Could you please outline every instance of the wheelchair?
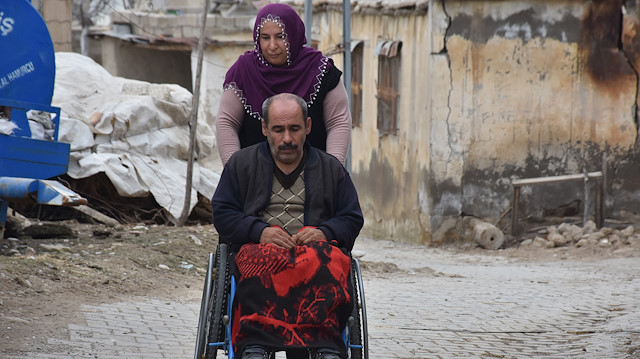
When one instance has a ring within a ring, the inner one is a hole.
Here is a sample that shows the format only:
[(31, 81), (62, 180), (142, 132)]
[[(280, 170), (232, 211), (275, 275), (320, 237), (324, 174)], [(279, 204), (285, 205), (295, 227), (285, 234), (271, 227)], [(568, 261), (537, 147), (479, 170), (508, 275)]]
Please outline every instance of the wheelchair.
[[(230, 272), (230, 262), (234, 260), (233, 254), (228, 245), (224, 243), (219, 243), (215, 253), (210, 253), (201, 302), (198, 324), (194, 359), (215, 359), (221, 350), (228, 359), (240, 358), (234, 352), (233, 344), (231, 338), (232, 309), (236, 290), (236, 280)], [(348, 319), (348, 323), (341, 336), (347, 349), (348, 358), (359, 359), (368, 359), (368, 338), (365, 297), (359, 261), (355, 258), (351, 258), (351, 265), (352, 297), (354, 304), (351, 316)], [(275, 352), (271, 352), (268, 356), (272, 359), (276, 358)]]

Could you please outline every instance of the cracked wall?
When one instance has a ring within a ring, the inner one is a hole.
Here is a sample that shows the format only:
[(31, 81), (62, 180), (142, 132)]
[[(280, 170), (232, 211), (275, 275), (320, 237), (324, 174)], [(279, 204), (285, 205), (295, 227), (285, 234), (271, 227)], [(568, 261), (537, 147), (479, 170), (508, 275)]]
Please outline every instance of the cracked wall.
[[(451, 113), (448, 118), (448, 142), (439, 145), (448, 147), (454, 138), (461, 151), (455, 159), (462, 168), (459, 205), (463, 214), (494, 220), (510, 208), (511, 192), (510, 179), (560, 175), (596, 171), (602, 168), (602, 153), (607, 155), (606, 165), (615, 167), (624, 159), (636, 163), (638, 75), (634, 68), (636, 51), (627, 46), (629, 53), (625, 53), (622, 32), (624, 22), (629, 44), (635, 44), (635, 21), (622, 20), (623, 7), (621, 1), (493, 2), (445, 1), (445, 7), (451, 20), (446, 36), (446, 46), (452, 73)], [(545, 208), (552, 208), (582, 198), (582, 182), (531, 188), (523, 198), (525, 213)], [(609, 214), (624, 207), (620, 199), (638, 210), (637, 182), (640, 178), (632, 168), (624, 166), (629, 173), (625, 178), (614, 175), (608, 183), (620, 182), (626, 191), (611, 191), (607, 204)], [(450, 179), (434, 173), (434, 192)]]
[[(640, 131), (640, 122), (637, 109), (640, 95), (640, 77), (639, 73), (640, 67), (640, 37), (637, 36), (640, 29), (640, 4), (636, 1), (625, 1), (622, 6), (621, 10), (622, 16), (622, 32), (619, 39), (620, 49), (625, 56), (636, 77), (636, 101), (634, 105), (636, 109), (634, 120), (636, 128)], [(636, 147), (638, 144), (638, 137), (636, 137)]]

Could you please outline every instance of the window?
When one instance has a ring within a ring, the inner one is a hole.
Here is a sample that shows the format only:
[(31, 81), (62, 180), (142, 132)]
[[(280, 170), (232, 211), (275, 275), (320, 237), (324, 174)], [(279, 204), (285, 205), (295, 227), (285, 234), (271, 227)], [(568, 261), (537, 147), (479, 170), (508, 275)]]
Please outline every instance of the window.
[(398, 41), (382, 41), (377, 45), (375, 53), (378, 58), (377, 110), (377, 125), (379, 132), (387, 134), (397, 134), (397, 129), (399, 106), (400, 71), (401, 59), (400, 53), (402, 42)]
[(362, 122), (362, 92), (363, 84), (362, 86), (363, 70), (363, 44), (360, 40), (356, 42), (353, 42), (351, 58), (351, 87), (350, 96), (352, 124), (353, 127), (360, 127)]

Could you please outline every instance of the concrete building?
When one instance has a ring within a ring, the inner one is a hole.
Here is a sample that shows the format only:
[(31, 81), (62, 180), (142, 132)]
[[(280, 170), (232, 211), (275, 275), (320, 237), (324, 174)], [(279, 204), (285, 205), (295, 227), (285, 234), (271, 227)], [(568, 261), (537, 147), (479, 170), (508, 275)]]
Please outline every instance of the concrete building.
[[(512, 179), (562, 175), (605, 170), (606, 212), (609, 217), (640, 212), (640, 180), (637, 101), (638, 93), (638, 9), (636, 1), (480, 1), (444, 1), (356, 2), (351, 14), (352, 52), (352, 93), (362, 97), (353, 97), (352, 106), (356, 107), (353, 143), (353, 176), (358, 187), (366, 219), (365, 231), (367, 235), (432, 244), (458, 240), (464, 233), (460, 218), (471, 215), (497, 224), (509, 231), (509, 221), (500, 220), (512, 207)], [(579, 181), (525, 188), (521, 201), (524, 216), (534, 216), (577, 199), (584, 205), (584, 184)], [(319, 48), (325, 50), (339, 46), (342, 22), (341, 2), (328, 2), (314, 9), (314, 34), (319, 37)], [(595, 197), (592, 184), (589, 188), (591, 200)]]
[[(606, 199), (604, 205), (608, 218), (640, 212), (640, 161), (638, 138), (638, 71), (640, 64), (637, 30), (640, 12), (637, 1), (572, 0), (554, 1), (475, 1), (461, 0), (383, 1), (352, 1), (351, 24), (351, 83), (354, 124), (351, 167), (365, 215), (364, 235), (435, 245), (458, 240), (465, 234), (461, 219), (470, 215), (496, 224), (509, 232), (508, 214), (512, 205), (512, 179), (573, 174), (604, 170)], [(112, 14), (112, 30), (102, 34), (102, 64), (114, 74), (156, 82), (166, 81), (179, 83), (189, 88), (195, 69), (202, 1), (152, 1), (163, 8), (148, 10), (134, 9)], [(208, 16), (200, 115), (214, 121), (224, 73), (241, 53), (252, 48), (251, 27), (257, 9), (248, 1), (237, 4), (220, 3)], [(579, 180), (524, 188), (520, 198), (523, 217), (535, 217), (576, 200), (587, 206), (587, 214), (593, 216), (593, 201), (585, 201), (585, 184)], [(343, 68), (342, 0), (313, 1), (312, 39), (315, 47), (332, 56), (339, 68)], [(303, 13), (305, 2), (297, 0), (289, 2)], [(587, 184), (588, 197), (593, 198), (593, 185)]]

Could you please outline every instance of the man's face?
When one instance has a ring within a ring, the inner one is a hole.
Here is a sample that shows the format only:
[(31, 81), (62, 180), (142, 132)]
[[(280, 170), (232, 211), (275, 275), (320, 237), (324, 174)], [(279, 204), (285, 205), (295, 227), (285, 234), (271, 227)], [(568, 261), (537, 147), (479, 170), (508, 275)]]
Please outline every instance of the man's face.
[(263, 120), (262, 125), (262, 132), (267, 138), (273, 158), (281, 170), (291, 169), (292, 171), (298, 165), (303, 155), (303, 146), (305, 142), (306, 136), (311, 130), (311, 118), (303, 119), (301, 109), (295, 100), (291, 99), (279, 99), (272, 102), (269, 111), (269, 117), (268, 126)]

